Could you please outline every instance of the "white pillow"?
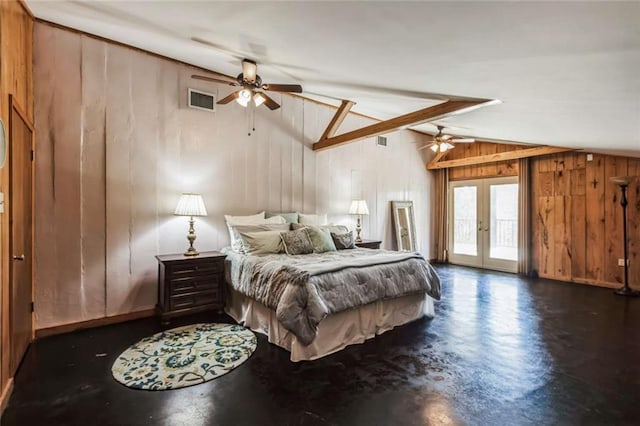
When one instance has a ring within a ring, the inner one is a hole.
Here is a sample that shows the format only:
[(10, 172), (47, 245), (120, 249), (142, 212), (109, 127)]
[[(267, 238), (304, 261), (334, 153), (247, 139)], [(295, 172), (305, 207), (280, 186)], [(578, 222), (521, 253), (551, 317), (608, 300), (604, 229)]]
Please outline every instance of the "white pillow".
[(306, 225), (319, 226), (328, 224), (327, 214), (305, 214), (299, 213), (299, 219), (298, 223)]
[(285, 224), (288, 222), (287, 221), (284, 217), (280, 216), (272, 216), (272, 217), (265, 219), (264, 224)]
[(228, 230), (230, 238), (230, 244), (233, 251), (240, 252), (242, 244), (242, 241), (238, 238), (235, 237), (232, 227), (239, 225), (248, 225), (261, 224), (265, 223), (265, 213), (263, 210), (262, 212), (254, 215), (244, 216), (238, 216), (224, 215), (225, 220)]
[(233, 251), (242, 252), (242, 241), (237, 232), (233, 229), (235, 226), (250, 225), (275, 224), (285, 224), (286, 220), (281, 216), (274, 216), (265, 220), (265, 213), (264, 211), (255, 215), (245, 216), (236, 216), (224, 215), (230, 238), (230, 244)]

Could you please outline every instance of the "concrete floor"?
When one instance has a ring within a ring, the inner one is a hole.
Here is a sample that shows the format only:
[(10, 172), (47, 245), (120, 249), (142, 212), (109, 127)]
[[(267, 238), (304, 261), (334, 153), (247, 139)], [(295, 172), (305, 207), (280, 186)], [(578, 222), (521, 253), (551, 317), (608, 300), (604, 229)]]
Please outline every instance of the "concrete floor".
[[(491, 425), (552, 424), (640, 424), (640, 301), (615, 296), (610, 290), (544, 280), (525, 279), (518, 276), (443, 265), (437, 268), (443, 282), (443, 299), (436, 304), (436, 318), (417, 321), (314, 362), (290, 363), (287, 352), (269, 343), (259, 334), (257, 350), (245, 364), (216, 380), (188, 388), (158, 392), (131, 390), (112, 380), (109, 369), (118, 354), (139, 339), (161, 329), (157, 320), (149, 319), (41, 339), (32, 344), (16, 378), (14, 391), (2, 419), (2, 425), (383, 425), (468, 424)], [(171, 326), (198, 321), (230, 321), (229, 317), (218, 317), (208, 314), (180, 319)]]

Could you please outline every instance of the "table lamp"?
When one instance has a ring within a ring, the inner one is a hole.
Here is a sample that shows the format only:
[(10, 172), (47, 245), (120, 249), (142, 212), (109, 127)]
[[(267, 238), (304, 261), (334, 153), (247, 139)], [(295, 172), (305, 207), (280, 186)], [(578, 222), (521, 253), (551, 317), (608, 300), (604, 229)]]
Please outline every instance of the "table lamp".
[(189, 229), (187, 237), (190, 244), (189, 249), (183, 254), (186, 256), (196, 256), (199, 254), (196, 250), (193, 245), (196, 238), (194, 227), (194, 216), (207, 216), (207, 212), (201, 194), (183, 193), (180, 198), (173, 215), (184, 216), (189, 216)]
[(349, 214), (356, 215), (357, 219), (356, 229), (357, 235), (355, 242), (358, 243), (363, 242), (360, 236), (361, 228), (361, 216), (369, 214), (368, 208), (365, 200), (353, 200), (350, 207)]

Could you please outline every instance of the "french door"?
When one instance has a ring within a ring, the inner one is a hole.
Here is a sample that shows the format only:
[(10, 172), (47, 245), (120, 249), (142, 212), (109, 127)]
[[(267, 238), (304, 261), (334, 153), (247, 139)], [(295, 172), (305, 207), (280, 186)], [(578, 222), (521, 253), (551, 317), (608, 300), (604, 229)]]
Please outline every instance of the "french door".
[(518, 249), (518, 188), (517, 177), (505, 177), (449, 182), (449, 259), (450, 263), (511, 272), (517, 272)]

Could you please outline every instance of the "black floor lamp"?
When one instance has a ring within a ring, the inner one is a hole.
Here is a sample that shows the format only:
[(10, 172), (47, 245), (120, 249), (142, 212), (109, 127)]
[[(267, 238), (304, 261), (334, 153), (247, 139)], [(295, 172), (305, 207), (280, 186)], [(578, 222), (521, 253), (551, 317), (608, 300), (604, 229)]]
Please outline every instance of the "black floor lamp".
[(621, 177), (612, 177), (611, 181), (620, 186), (621, 192), (621, 199), (620, 203), (622, 207), (623, 219), (623, 233), (624, 255), (624, 286), (616, 290), (615, 289), (615, 294), (626, 296), (635, 297), (640, 296), (640, 291), (633, 290), (629, 287), (628, 260), (628, 242), (627, 231), (628, 227), (627, 220), (627, 207), (628, 203), (627, 196), (627, 189), (629, 185), (635, 178), (631, 177), (619, 176)]

